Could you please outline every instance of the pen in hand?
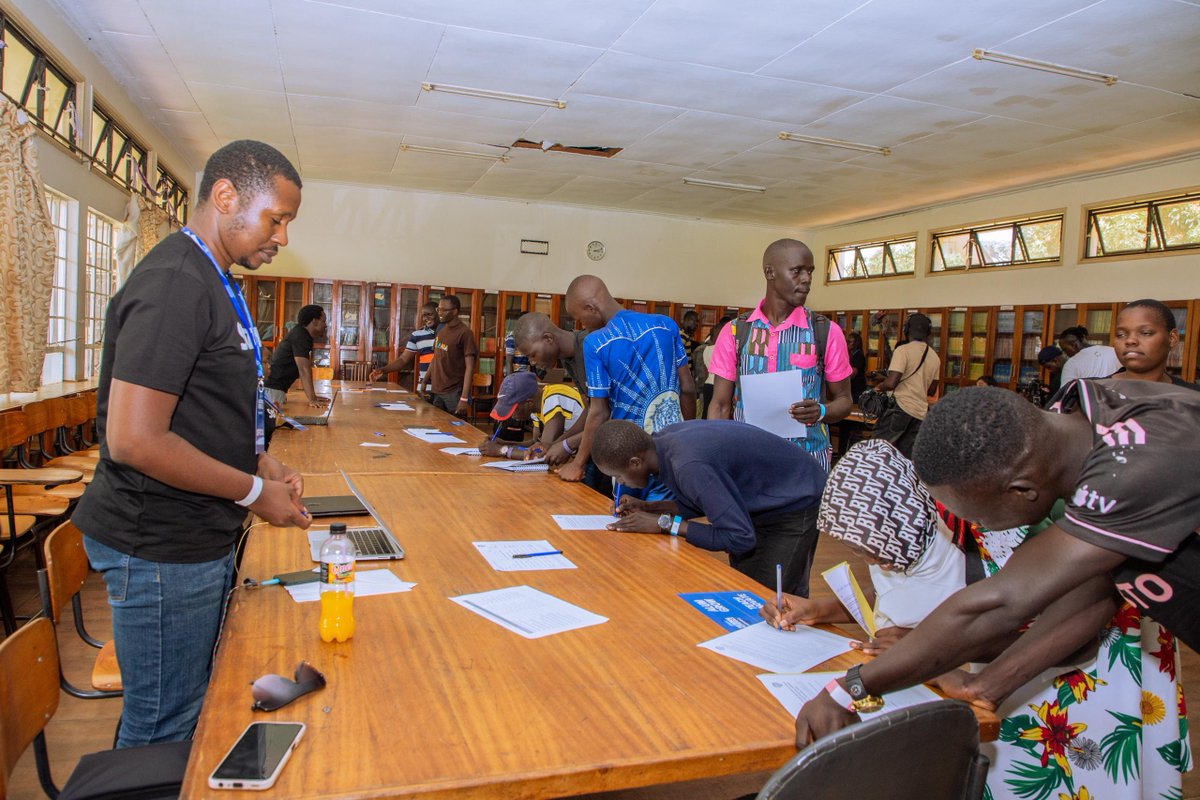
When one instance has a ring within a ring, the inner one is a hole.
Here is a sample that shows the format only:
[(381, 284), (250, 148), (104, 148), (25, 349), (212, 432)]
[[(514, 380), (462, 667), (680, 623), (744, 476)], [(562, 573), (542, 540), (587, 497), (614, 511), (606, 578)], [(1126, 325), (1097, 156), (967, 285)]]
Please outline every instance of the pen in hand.
[(618, 482), (616, 486), (613, 508), (613, 515), (617, 516), (619, 512), (619, 504), (620, 502), (623, 484)]
[(777, 618), (777, 628), (782, 630), (782, 614), (783, 616), (782, 603), (783, 594), (782, 587), (782, 565), (777, 563), (776, 568), (777, 594), (776, 598)]

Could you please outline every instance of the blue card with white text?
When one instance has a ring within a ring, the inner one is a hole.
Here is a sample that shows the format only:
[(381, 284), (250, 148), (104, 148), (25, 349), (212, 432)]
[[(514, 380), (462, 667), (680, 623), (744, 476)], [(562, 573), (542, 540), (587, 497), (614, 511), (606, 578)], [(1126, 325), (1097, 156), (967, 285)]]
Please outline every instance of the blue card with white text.
[(682, 593), (678, 595), (703, 614), (727, 630), (737, 630), (761, 621), (758, 611), (764, 604), (763, 600), (748, 591), (728, 591), (720, 592)]

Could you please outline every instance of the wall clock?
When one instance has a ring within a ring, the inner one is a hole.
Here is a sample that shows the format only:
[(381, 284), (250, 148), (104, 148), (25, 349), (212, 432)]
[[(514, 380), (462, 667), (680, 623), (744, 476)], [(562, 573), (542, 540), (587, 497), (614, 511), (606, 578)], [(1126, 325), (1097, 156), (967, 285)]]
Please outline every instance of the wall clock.
[(592, 241), (587, 244), (586, 251), (588, 257), (594, 261), (599, 261), (604, 258), (606, 252), (604, 244), (599, 241)]

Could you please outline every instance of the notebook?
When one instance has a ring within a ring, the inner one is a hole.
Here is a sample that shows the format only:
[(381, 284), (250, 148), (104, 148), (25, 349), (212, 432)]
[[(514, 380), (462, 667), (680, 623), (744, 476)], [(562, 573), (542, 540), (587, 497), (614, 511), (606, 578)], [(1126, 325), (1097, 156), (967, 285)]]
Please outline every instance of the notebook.
[[(376, 560), (394, 560), (404, 558), (405, 552), (382, 518), (370, 504), (344, 471), (339, 469), (350, 490), (376, 522), (378, 527), (360, 527), (347, 529), (347, 536), (354, 543), (358, 553), (357, 560), (367, 561)], [(330, 534), (328, 528), (309, 529), (308, 534), (312, 561), (319, 562), (321, 546)]]
[(339, 391), (335, 390), (330, 403), (326, 408), (324, 414), (317, 416), (298, 416), (291, 418), (305, 426), (327, 426), (333, 407), (336, 403)]
[(549, 466), (544, 459), (521, 460), (501, 460), (484, 463), (480, 466), (499, 469), (511, 472), (548, 472)]

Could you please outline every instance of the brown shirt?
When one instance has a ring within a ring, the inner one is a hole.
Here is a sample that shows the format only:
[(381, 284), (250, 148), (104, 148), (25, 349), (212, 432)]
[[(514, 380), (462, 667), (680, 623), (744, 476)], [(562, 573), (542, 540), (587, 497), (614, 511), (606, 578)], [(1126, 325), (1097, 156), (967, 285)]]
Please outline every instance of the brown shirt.
[(462, 323), (455, 325), (444, 325), (435, 338), (433, 360), (429, 370), (429, 378), (431, 389), (435, 394), (443, 394), (463, 390), (463, 397), (469, 393), (470, 387), (463, 387), (466, 370), (465, 358), (478, 356), (478, 349), (474, 334), (468, 326)]

